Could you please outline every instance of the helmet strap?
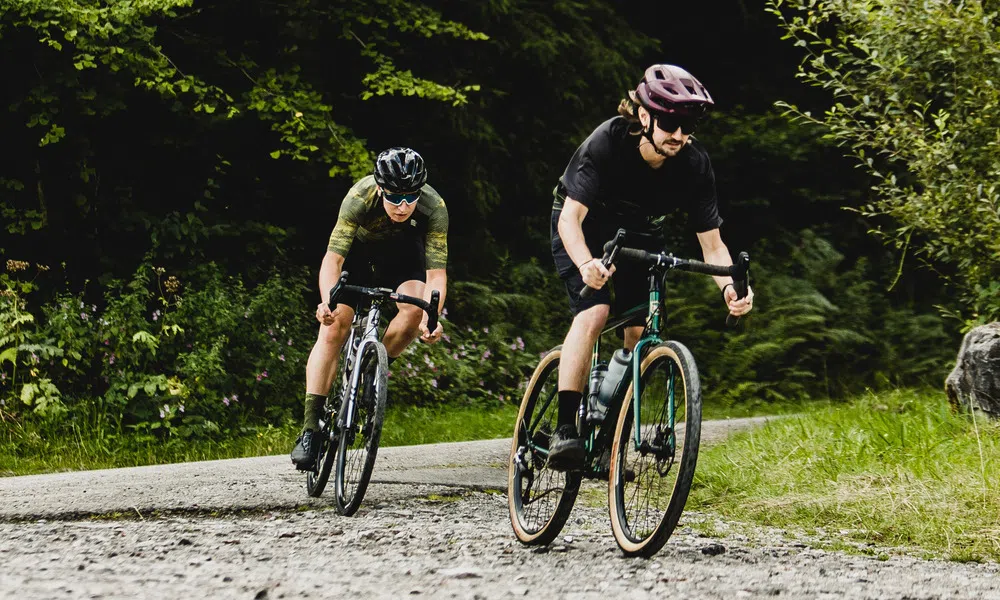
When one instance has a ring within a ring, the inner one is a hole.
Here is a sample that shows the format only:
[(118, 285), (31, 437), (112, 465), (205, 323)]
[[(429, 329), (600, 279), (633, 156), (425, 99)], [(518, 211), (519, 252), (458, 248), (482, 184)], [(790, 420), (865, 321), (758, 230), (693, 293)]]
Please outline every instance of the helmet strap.
[(648, 126), (643, 129), (642, 136), (643, 137), (647, 138), (649, 143), (653, 149), (655, 153), (666, 158), (671, 156), (660, 149), (659, 149), (657, 145), (654, 143), (652, 135), (654, 125), (652, 115), (650, 115), (650, 122)]

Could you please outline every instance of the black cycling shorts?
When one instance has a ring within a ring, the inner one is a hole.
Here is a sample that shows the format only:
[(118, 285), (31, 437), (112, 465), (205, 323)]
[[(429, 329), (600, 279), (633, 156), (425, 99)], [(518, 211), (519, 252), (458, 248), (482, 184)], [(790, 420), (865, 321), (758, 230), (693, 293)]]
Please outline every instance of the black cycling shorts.
[[(641, 304), (644, 308), (632, 319), (625, 326), (644, 325), (648, 313), (649, 285), (648, 280), (649, 272), (647, 266), (625, 260), (616, 261), (616, 269), (609, 282), (586, 298), (581, 299), (579, 295), (585, 286), (580, 272), (567, 253), (558, 234), (557, 225), (560, 210), (552, 213), (551, 229), (552, 243), (552, 254), (558, 273), (564, 284), (569, 298), (570, 309), (574, 316), (587, 309), (602, 304), (610, 306), (612, 315), (619, 315)], [(634, 245), (652, 251), (659, 251), (655, 243), (651, 245), (648, 239)], [(595, 243), (591, 249), (592, 255), (600, 258), (601, 254), (594, 252), (599, 247)], [(588, 239), (588, 246), (592, 246), (591, 240)]]
[(346, 256), (342, 270), (348, 273), (348, 284), (367, 287), (380, 287), (395, 290), (406, 281), (414, 280), (425, 282), (426, 278), (424, 247), (423, 240), (414, 235), (388, 240), (383, 243), (363, 243), (355, 240)]

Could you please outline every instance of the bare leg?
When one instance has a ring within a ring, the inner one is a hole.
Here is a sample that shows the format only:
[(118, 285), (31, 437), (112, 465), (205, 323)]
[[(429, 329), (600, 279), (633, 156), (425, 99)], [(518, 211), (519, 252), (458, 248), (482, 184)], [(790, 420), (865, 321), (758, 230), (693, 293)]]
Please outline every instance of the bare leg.
[[(386, 330), (382, 340), (389, 357), (393, 358), (399, 356), (411, 342), (420, 335), (420, 325), (424, 312), (419, 308), (412, 305), (396, 303), (399, 311), (389, 324)], [(409, 280), (401, 284), (396, 291), (402, 294), (422, 298), (424, 290), (424, 283), (417, 280)]]
[(327, 396), (332, 385), (343, 345), (351, 326), (354, 314), (353, 309), (346, 305), (339, 305), (334, 324), (329, 326), (321, 325), (317, 339), (309, 355), (306, 370), (306, 393)]
[(624, 347), (630, 351), (634, 350), (635, 346), (639, 339), (644, 328), (642, 326), (626, 327), (625, 329), (624, 336)]
[(607, 320), (610, 306), (601, 304), (585, 310), (576, 315), (562, 346), (562, 352), (559, 367), (559, 390), (582, 392), (590, 365), (592, 350)]

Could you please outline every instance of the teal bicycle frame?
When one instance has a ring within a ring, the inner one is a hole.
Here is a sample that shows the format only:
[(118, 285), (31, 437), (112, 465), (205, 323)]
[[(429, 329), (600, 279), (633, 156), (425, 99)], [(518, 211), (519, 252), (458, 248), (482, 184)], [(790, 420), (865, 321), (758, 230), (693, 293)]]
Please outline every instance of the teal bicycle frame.
[[(662, 296), (662, 274), (652, 268), (649, 277), (649, 300), (647, 306), (638, 305), (609, 321), (601, 332), (601, 336), (633, 320), (637, 316), (648, 309), (645, 327), (631, 354), (629, 369), (633, 391), (632, 403), (634, 414), (634, 422), (638, 425), (634, 428), (635, 448), (639, 449), (641, 441), (640, 417), (642, 388), (641, 374), (642, 358), (649, 347), (654, 347), (664, 341), (659, 335), (663, 321), (661, 300)], [(610, 403), (605, 421), (599, 424), (587, 423), (580, 414), (581, 429), (580, 433), (585, 437), (589, 463), (601, 449), (610, 448), (610, 436), (614, 429), (613, 425), (616, 419), (628, 387), (624, 385), (618, 395)], [(674, 382), (676, 375), (672, 361), (668, 377), (668, 401), (670, 440), (669, 452), (674, 449), (676, 439), (674, 431), (675, 402), (674, 393)], [(591, 373), (600, 362), (601, 340), (599, 336), (593, 347), (591, 365)], [(585, 397), (580, 409), (585, 408)]]

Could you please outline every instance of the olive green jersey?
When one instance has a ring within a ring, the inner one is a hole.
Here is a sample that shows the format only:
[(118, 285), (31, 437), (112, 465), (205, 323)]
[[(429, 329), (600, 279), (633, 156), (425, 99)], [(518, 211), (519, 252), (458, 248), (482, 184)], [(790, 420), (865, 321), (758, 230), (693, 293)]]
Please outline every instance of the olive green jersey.
[(426, 183), (422, 188), (416, 209), (408, 220), (400, 224), (392, 221), (384, 208), (373, 176), (369, 175), (356, 182), (346, 195), (341, 205), (337, 222), (330, 237), (328, 250), (346, 257), (354, 240), (364, 243), (385, 241), (390, 243), (393, 238), (417, 234), (424, 236), (426, 269), (445, 269), (447, 264), (447, 241), (448, 215), (446, 205), (439, 193)]

